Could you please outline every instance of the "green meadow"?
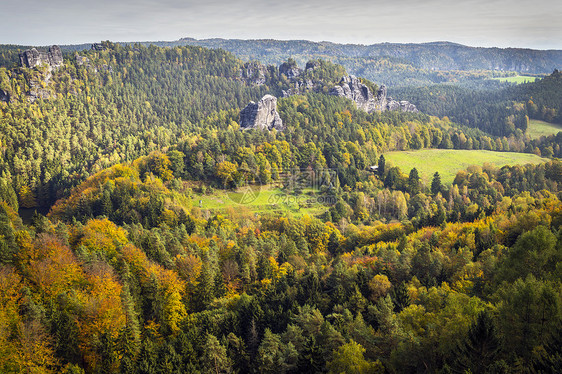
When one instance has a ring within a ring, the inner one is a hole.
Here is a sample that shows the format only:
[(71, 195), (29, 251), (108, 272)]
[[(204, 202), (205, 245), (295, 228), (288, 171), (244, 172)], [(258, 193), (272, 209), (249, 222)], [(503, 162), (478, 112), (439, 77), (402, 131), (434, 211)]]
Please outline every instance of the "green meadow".
[(387, 165), (398, 166), (404, 174), (409, 174), (410, 170), (415, 167), (418, 171), (421, 177), (426, 183), (430, 183), (433, 175), (436, 171), (440, 174), (443, 184), (451, 184), (459, 170), (465, 169), (469, 166), (473, 165), (477, 165), (481, 166), (486, 163), (492, 164), (498, 167), (506, 165), (526, 164), (530, 163), (535, 164), (548, 161), (548, 159), (531, 154), (508, 152), (498, 152), (482, 150), (454, 150), (432, 149), (424, 149), (426, 150), (404, 151), (389, 152), (384, 154)]
[(491, 78), (494, 80), (498, 80), (502, 82), (506, 82), (519, 84), (526, 83), (534, 82), (539, 77), (531, 76), (522, 76), (518, 75), (518, 76), (507, 77), (503, 77)]
[(533, 139), (537, 139), (542, 136), (546, 136), (556, 134), (562, 130), (562, 125), (550, 123), (544, 121), (538, 120), (530, 120), (529, 125), (527, 129), (527, 134)]
[(314, 216), (321, 214), (328, 209), (323, 203), (324, 197), (319, 194), (316, 190), (308, 188), (303, 190), (296, 194), (275, 186), (270, 185), (252, 186), (240, 188), (235, 191), (216, 190), (210, 194), (193, 194), (191, 197), (191, 206), (215, 212), (252, 213), (288, 213), (295, 216), (309, 215)]

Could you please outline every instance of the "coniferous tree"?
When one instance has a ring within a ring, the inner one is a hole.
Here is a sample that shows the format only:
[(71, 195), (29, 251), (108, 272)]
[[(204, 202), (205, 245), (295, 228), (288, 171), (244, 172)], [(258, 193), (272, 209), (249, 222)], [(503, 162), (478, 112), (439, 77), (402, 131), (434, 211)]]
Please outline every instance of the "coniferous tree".
[(532, 366), (536, 373), (558, 373), (562, 372), (562, 353), (561, 349), (562, 345), (562, 329), (559, 327), (553, 335), (551, 339), (545, 346), (543, 351), (539, 352), (533, 359)]
[(408, 291), (404, 282), (401, 282), (394, 286), (391, 292), (391, 296), (394, 306), (394, 311), (398, 313), (411, 304), (411, 300)]
[(378, 167), (377, 172), (379, 176), (380, 179), (383, 180), (385, 175), (386, 162), (383, 154), (379, 158), (378, 163)]
[(438, 193), (442, 191), (442, 187), (441, 178), (438, 172), (435, 172), (434, 176), (433, 174), (433, 177), (431, 185), (431, 190), (432, 194), (436, 195)]
[(232, 363), (227, 354), (226, 349), (213, 334), (207, 334), (203, 348), (203, 353), (200, 358), (201, 364), (205, 372), (218, 374), (223, 373), (230, 373), (232, 370)]
[(412, 196), (420, 192), (420, 187), (421, 189), (420, 183), (420, 179), (419, 174), (416, 168), (412, 168), (409, 175), (408, 180), (408, 191)]
[(467, 335), (462, 342), (457, 345), (454, 356), (453, 368), (455, 372), (462, 373), (469, 371), (473, 373), (486, 373), (498, 356), (500, 351), (500, 341), (496, 331), (494, 323), (488, 312), (483, 311), (479, 314), (476, 320), (470, 328)]

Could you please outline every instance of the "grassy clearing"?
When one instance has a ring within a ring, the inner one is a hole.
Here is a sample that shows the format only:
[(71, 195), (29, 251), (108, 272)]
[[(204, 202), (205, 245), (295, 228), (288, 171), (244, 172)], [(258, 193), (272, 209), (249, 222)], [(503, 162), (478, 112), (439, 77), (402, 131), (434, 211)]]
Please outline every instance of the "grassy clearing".
[(521, 76), (517, 75), (519, 76), (507, 77), (503, 77), (491, 78), (494, 80), (498, 80), (502, 82), (506, 82), (519, 84), (533, 82), (539, 77), (531, 76)]
[(260, 213), (287, 213), (297, 216), (308, 215), (315, 216), (323, 213), (329, 208), (322, 204), (320, 196), (317, 191), (310, 189), (305, 189), (297, 194), (290, 193), (280, 188), (270, 185), (256, 186), (241, 188), (236, 191), (229, 191), (217, 190), (210, 195), (194, 194), (190, 197), (192, 206), (217, 212)]
[(546, 136), (556, 134), (562, 130), (562, 125), (549, 123), (544, 121), (536, 120), (530, 120), (530, 122), (527, 130), (527, 134), (533, 139), (537, 139), (542, 136)]
[(405, 151), (389, 152), (384, 155), (387, 163), (398, 167), (407, 175), (414, 166), (418, 171), (422, 179), (427, 183), (431, 183), (431, 179), (436, 170), (440, 174), (443, 184), (451, 184), (459, 170), (465, 169), (469, 166), (474, 165), (482, 165), (486, 163), (490, 163), (498, 167), (506, 165), (525, 164), (530, 163), (535, 164), (548, 161), (548, 159), (542, 158), (533, 154), (529, 154), (509, 152), (498, 152), (482, 150), (457, 150), (425, 149), (427, 150)]

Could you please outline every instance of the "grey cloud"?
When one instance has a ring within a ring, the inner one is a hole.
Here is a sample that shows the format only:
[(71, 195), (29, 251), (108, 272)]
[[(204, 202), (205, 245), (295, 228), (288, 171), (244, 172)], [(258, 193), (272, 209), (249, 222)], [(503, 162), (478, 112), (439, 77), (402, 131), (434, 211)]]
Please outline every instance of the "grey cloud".
[(562, 26), (558, 19), (562, 11), (562, 2), (554, 1), (534, 7), (522, 0), (467, 0), (463, 1), (437, 0), (424, 1), (406, 0), (402, 1), (330, 0), (288, 0), (284, 1), (260, 0), (229, 1), (225, 0), (196, 1), (192, 0), (91, 0), (52, 0), (48, 2), (37, 0), (0, 0), (2, 12), (0, 19), (4, 32), (0, 38), (0, 43), (40, 44), (89, 42), (104, 39), (119, 41), (150, 40), (173, 40), (185, 36), (198, 37), (307, 39), (368, 44), (380, 42), (414, 42), (449, 40), (471, 45), (549, 48), (562, 48)]

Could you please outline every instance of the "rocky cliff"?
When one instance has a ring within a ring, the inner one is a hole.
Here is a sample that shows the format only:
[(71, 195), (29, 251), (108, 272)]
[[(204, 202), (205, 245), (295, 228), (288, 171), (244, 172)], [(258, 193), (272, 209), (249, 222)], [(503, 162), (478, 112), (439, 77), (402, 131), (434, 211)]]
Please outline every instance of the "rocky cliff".
[(250, 102), (240, 113), (240, 123), (241, 129), (266, 129), (270, 130), (274, 128), (277, 130), (283, 130), (283, 126), (282, 121), (277, 111), (277, 98), (271, 95), (265, 95), (258, 103)]
[(244, 79), (248, 83), (254, 85), (262, 85), (266, 83), (267, 67), (259, 62), (249, 62), (244, 65), (239, 74), (239, 78)]
[(319, 91), (318, 85), (310, 79), (305, 80), (295, 80), (290, 83), (290, 87), (286, 90), (282, 90), (282, 97), (287, 97), (295, 95), (304, 94), (307, 92), (315, 92)]
[(292, 79), (297, 77), (301, 75), (303, 73), (302, 69), (299, 68), (294, 61), (293, 59), (292, 61), (286, 62), (280, 65), (279, 68), (279, 74), (284, 74), (288, 79)]
[(38, 51), (37, 49), (33, 48), (20, 53), (19, 57), (21, 66), (25, 68), (32, 68), (46, 65), (47, 69), (39, 74), (34, 75), (28, 82), (30, 88), (27, 99), (28, 101), (33, 102), (38, 99), (47, 99), (51, 97), (53, 93), (52, 90), (47, 87), (52, 76), (53, 71), (63, 66), (63, 58), (60, 46), (52, 45), (47, 52)]
[(342, 77), (340, 83), (332, 88), (329, 92), (330, 95), (348, 98), (356, 103), (357, 107), (369, 113), (376, 111), (393, 111), (400, 110), (406, 112), (418, 112), (416, 106), (406, 101), (402, 101), (398, 102), (391, 97), (387, 97), (386, 86), (382, 85), (375, 95), (371, 92), (372, 91), (355, 76), (351, 75)]
[(23, 52), (19, 55), (20, 59), (20, 63), (22, 67), (32, 68), (38, 66), (40, 66), (44, 64), (51, 68), (57, 68), (63, 65), (63, 59), (61, 50), (59, 46), (54, 45), (49, 48), (48, 52), (41, 52), (34, 48), (27, 50)]
[(103, 43), (95, 43), (91, 45), (91, 49), (97, 51), (103, 51), (107, 49), (108, 49), (108, 45)]
[(294, 95), (304, 94), (310, 92), (322, 92), (322, 89), (325, 84), (322, 80), (315, 79), (313, 72), (319, 66), (320, 62), (316, 60), (310, 61), (307, 63), (304, 70), (298, 67), (294, 61), (290, 59), (288, 61), (279, 66), (279, 75), (284, 74), (289, 80), (289, 86), (286, 90), (282, 90), (282, 97), (288, 97)]
[(2, 101), (8, 103), (9, 103), (10, 99), (10, 97), (9, 93), (2, 90), (0, 90), (0, 101)]
[(350, 99), (356, 103), (357, 107), (369, 113), (380, 109), (376, 100), (371, 91), (367, 86), (360, 82), (360, 80), (353, 76), (344, 76), (340, 82), (340, 84), (333, 87), (329, 92), (329, 94)]

